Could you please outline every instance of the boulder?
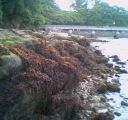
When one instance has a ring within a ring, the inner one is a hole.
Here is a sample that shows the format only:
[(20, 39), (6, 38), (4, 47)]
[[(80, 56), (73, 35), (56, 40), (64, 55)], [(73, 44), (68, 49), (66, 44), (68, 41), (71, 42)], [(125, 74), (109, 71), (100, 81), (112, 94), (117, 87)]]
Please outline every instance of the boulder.
[(90, 46), (90, 42), (86, 39), (80, 39), (76, 41), (76, 42), (80, 43), (78, 44), (85, 47)]
[(120, 83), (118, 79), (112, 79), (113, 82), (119, 84)]
[(107, 92), (107, 85), (104, 83), (100, 83), (98, 89), (97, 88), (98, 93), (101, 93), (102, 94)]
[(107, 64), (109, 60), (109, 59), (102, 56), (103, 57), (99, 57), (101, 58), (96, 60), (96, 62), (99, 64), (103, 64), (101, 63), (106, 64)]
[(120, 60), (118, 56), (116, 55), (112, 56), (109, 58), (113, 58), (113, 62), (119, 62)]
[(117, 71), (119, 71), (121, 68), (122, 67), (116, 66), (113, 68)]
[(122, 68), (119, 72), (118, 70), (118, 74), (128, 73), (127, 72), (127, 70), (123, 69)]
[(118, 63), (117, 61), (117, 64), (122, 65), (126, 65), (126, 63), (124, 62), (119, 61)]
[(98, 55), (102, 55), (101, 51), (99, 50), (95, 50), (95, 53)]
[(128, 106), (128, 103), (125, 101), (121, 101), (121, 105), (124, 106)]
[(113, 113), (117, 116), (121, 116), (121, 113), (117, 112), (115, 112)]
[(122, 67), (116, 66), (114, 68), (118, 73), (119, 74), (127, 73), (127, 70), (120, 68)]
[(114, 67), (112, 66), (114, 65), (110, 63), (106, 63), (106, 66), (110, 68)]
[(103, 83), (100, 83), (98, 89), (97, 88), (98, 93), (102, 93), (101, 94), (108, 92), (106, 91), (113, 92), (120, 92), (120, 85), (118, 83), (114, 83), (107, 82)]
[(0, 79), (5, 79), (3, 78), (7, 77), (12, 74), (21, 70), (23, 66), (22, 63), (22, 61), (19, 56), (16, 55), (12, 53), (9, 55), (4, 55), (0, 57), (1, 64), (0, 67)]
[(120, 88), (119, 84), (107, 82), (107, 90), (111, 92), (120, 92)]
[(121, 75), (115, 74), (115, 77), (119, 78), (120, 76)]
[(93, 116), (91, 120), (113, 120), (114, 118), (114, 116), (112, 112), (108, 112), (104, 113), (97, 113)]

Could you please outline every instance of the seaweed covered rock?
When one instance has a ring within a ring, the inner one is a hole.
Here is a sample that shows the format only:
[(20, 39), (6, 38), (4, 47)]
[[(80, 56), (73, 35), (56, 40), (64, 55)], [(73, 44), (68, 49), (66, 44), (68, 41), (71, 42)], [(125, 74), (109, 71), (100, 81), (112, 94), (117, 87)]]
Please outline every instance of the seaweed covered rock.
[[(2, 56), (1, 60), (4, 62), (0, 65), (7, 69), (0, 69), (1, 73), (5, 74), (7, 76), (13, 72), (12, 76), (8, 77), (8, 80), (3, 80), (0, 84), (0, 88), (3, 92), (0, 95), (0, 103), (5, 109), (0, 109), (0, 116), (2, 120), (15, 120), (13, 119), (20, 120), (41, 120), (39, 119), (48, 120), (75, 120), (74, 116), (80, 118), (84, 117), (85, 120), (87, 116), (77, 116), (76, 112), (82, 107), (81, 100), (79, 95), (75, 94), (75, 89), (81, 81), (85, 81), (85, 89), (81, 89), (86, 93), (85, 97), (97, 90), (93, 87), (97, 81), (93, 80), (92, 75), (100, 77), (102, 73), (108, 73), (107, 61), (103, 55), (96, 52), (95, 53), (95, 49), (90, 46), (89, 42), (85, 39), (74, 39), (68, 36), (65, 41), (63, 36), (60, 41), (55, 35), (56, 39), (51, 38), (52, 40), (47, 42), (52, 43), (48, 46), (43, 46), (37, 42), (31, 42), (24, 45), (21, 44), (10, 47), (9, 49), (12, 53), (6, 56)], [(22, 71), (21, 71), (22, 65), (23, 67)]]
[[(51, 53), (49, 49), (45, 49), (44, 54), (38, 53), (32, 50), (20, 46), (16, 46), (12, 48), (9, 49), (13, 52), (21, 57), (24, 65), (24, 70), (18, 73), (12, 77), (12, 81), (17, 84), (15, 86), (24, 93), (24, 96), (20, 102), (18, 102), (17, 106), (12, 107), (12, 111), (11, 109), (6, 115), (6, 119), (7, 118), (10, 120), (16, 119), (19, 120), (22, 118), (23, 120), (34, 117), (37, 119), (38, 118), (34, 116), (46, 115), (50, 115), (54, 113), (56, 109), (55, 109), (58, 103), (53, 102), (53, 96), (57, 94), (60, 94), (60, 92), (65, 91), (71, 92), (74, 88), (79, 82), (81, 78), (80, 73), (74, 65), (70, 62), (70, 63), (61, 58), (61, 57), (58, 52), (53, 51), (52, 53), (55, 58), (52, 59), (48, 53)], [(64, 103), (60, 104), (59, 106), (60, 110), (66, 102), (66, 106), (68, 106), (68, 99), (65, 99)], [(62, 109), (62, 112), (59, 114), (63, 113), (63, 109), (68, 111), (70, 109), (72, 110), (68, 112), (68, 115), (71, 111), (72, 111), (74, 105), (68, 108)], [(22, 106), (24, 106), (24, 102), (25, 102), (25, 106), (29, 106), (28, 108), (25, 108), (27, 112), (24, 113), (24, 110)], [(70, 98), (71, 97), (70, 95), (69, 99), (73, 100), (73, 98)], [(29, 97), (29, 101), (25, 101)], [(67, 114), (67, 113), (65, 110), (65, 114)], [(43, 48), (41, 49), (39, 50), (43, 50)], [(64, 99), (60, 101), (62, 102)], [(32, 101), (31, 106), (30, 104)], [(57, 55), (54, 54), (59, 54)]]
[[(82, 43), (71, 41), (64, 40), (64, 41), (56, 43), (55, 48), (59, 51), (62, 56), (64, 56), (72, 58), (72, 60), (73, 60), (78, 64), (79, 64), (80, 67), (84, 67), (82, 68), (87, 72), (85, 73), (98, 75), (102, 72), (106, 73), (107, 71), (108, 73), (108, 68), (105, 64), (107, 63), (108, 59), (106, 59), (103, 55), (95, 53), (95, 50), (91, 47), (90, 46), (88, 41), (87, 44), (89, 44), (84, 46), (84, 45), (85, 44), (81, 45)], [(85, 40), (80, 40), (83, 41), (87, 41)]]
[(114, 114), (111, 112), (107, 112), (105, 113), (99, 113), (95, 114), (93, 118), (90, 120), (113, 120), (114, 118)]
[(62, 59), (57, 62), (49, 58), (44, 55), (42, 55), (38, 54), (31, 50), (21, 47), (16, 47), (13, 49), (12, 47), (12, 51), (17, 54), (21, 57), (24, 63), (26, 70), (26, 72), (33, 71), (33, 70), (37, 72), (38, 74), (38, 72), (47, 74), (55, 83), (56, 81), (57, 88), (61, 89), (67, 87), (70, 82), (71, 82), (70, 87), (70, 89), (72, 85), (74, 85), (79, 82), (79, 72), (75, 66), (71, 63), (65, 62), (67, 61), (62, 61)]

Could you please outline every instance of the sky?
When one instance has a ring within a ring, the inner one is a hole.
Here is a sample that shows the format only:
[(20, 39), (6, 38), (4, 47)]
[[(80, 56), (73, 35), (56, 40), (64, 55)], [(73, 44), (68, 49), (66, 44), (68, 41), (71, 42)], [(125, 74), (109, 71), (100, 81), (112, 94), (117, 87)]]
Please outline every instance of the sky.
[(55, 1), (59, 7), (63, 10), (70, 10), (70, 5), (71, 5), (73, 0), (55, 0)]
[[(128, 0), (103, 0), (103, 1), (108, 3), (108, 4), (113, 6), (114, 5), (119, 6), (117, 7), (122, 7), (128, 10)], [(70, 5), (71, 5), (73, 0), (55, 0), (59, 7), (63, 10), (70, 10)]]

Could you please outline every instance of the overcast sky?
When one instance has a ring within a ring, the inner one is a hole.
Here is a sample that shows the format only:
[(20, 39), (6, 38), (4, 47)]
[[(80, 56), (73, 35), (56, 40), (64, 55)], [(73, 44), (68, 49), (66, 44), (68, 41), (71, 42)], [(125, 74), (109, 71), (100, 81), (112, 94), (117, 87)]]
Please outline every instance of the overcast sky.
[[(102, 0), (110, 4), (111, 5), (116, 5), (120, 7), (122, 7), (128, 10), (128, 0)], [(70, 6), (73, 0), (55, 0), (57, 4), (58, 4), (61, 9), (65, 10), (69, 10), (70, 8)]]

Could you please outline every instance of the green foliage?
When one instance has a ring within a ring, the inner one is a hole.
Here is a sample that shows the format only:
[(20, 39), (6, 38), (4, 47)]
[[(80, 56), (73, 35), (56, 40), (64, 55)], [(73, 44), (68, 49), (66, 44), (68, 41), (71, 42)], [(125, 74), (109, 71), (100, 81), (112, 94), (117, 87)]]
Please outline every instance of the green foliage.
[[(128, 26), (128, 11), (122, 8), (120, 8), (116, 6), (109, 6), (107, 3), (103, 2), (99, 1), (101, 0), (79, 0), (81, 1), (75, 0), (75, 6), (73, 3), (74, 7), (73, 5), (74, 8), (78, 13), (80, 17), (79, 18), (79, 22), (80, 20), (79, 24), (83, 25), (87, 25), (104, 26), (112, 26), (114, 25), (113, 22), (115, 22), (115, 27), (116, 26)], [(95, 3), (93, 7), (94, 8), (89, 9), (88, 6), (89, 1)]]
[(86, 8), (87, 8), (87, 6), (89, 2), (89, 0), (75, 0), (73, 4), (72, 3), (72, 7), (76, 8), (74, 9), (79, 9), (83, 7)]
[(46, 21), (46, 19), (42, 16), (41, 11), (42, 10), (41, 7), (42, 7), (41, 4), (41, 0), (13, 0), (9, 1), (11, 0), (1, 0), (1, 4), (0, 4), (1, 6), (0, 7), (2, 11), (0, 11), (0, 18), (3, 18), (1, 19), (0, 19), (3, 23), (4, 25), (7, 24), (5, 25), (11, 24), (15, 27), (19, 27), (24, 26), (22, 27), (29, 26), (37, 26), (41, 24), (44, 24)]
[(2, 16), (2, 7), (1, 0), (0, 1), (0, 22), (1, 24)]
[[(54, 0), (0, 0), (0, 25), (4, 25), (5, 26), (22, 28), (27, 27), (37, 27), (43, 24), (53, 24), (72, 25), (86, 25), (105, 26), (110, 26), (114, 25), (113, 22), (116, 22), (115, 26), (128, 26), (128, 11), (125, 10), (121, 8), (114, 6), (110, 6), (106, 3), (102, 2), (99, 0), (74, 0), (74, 4), (73, 2), (72, 7), (75, 11), (66, 11), (60, 10), (58, 6), (56, 5)], [(91, 3), (95, 4), (93, 8), (89, 9), (88, 6)]]

